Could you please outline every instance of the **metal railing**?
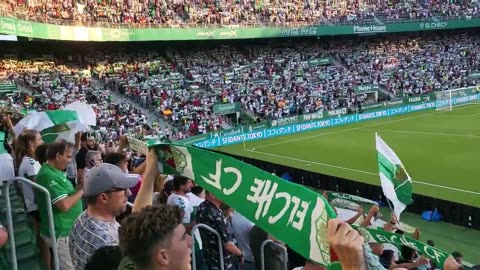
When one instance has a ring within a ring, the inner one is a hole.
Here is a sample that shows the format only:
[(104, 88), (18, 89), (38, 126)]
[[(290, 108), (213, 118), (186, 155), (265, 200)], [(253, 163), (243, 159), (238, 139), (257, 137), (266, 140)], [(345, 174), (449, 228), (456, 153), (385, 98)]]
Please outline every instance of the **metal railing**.
[[(283, 270), (288, 270), (288, 254), (287, 250), (284, 245), (279, 244), (272, 240), (270, 239), (266, 239), (261, 245), (260, 252), (261, 266), (261, 270), (266, 270), (265, 267), (265, 254), (264, 250), (266, 246), (266, 245), (270, 244), (273, 245), (282, 250), (283, 260)], [(266, 269), (269, 270), (271, 269)]]
[(36, 189), (41, 191), (44, 195), (46, 197), (49, 228), (50, 232), (50, 237), (52, 240), (53, 262), (53, 266), (55, 270), (59, 270), (59, 261), (58, 254), (55, 231), (53, 215), (53, 211), (52, 207), (50, 194), (48, 190), (34, 182), (22, 177), (16, 177), (11, 181), (4, 181), (4, 191), (6, 203), (7, 213), (6, 213), (9, 238), (11, 249), (11, 254), (12, 266), (11, 270), (18, 270), (17, 255), (16, 256), (15, 238), (14, 233), (12, 212), (12, 208), (10, 200), (10, 186), (13, 182), (17, 181), (31, 186)]
[[(218, 232), (213, 229), (207, 225), (203, 224), (197, 224), (192, 228), (191, 232), (192, 242), (192, 246), (194, 247), (195, 245), (195, 232), (199, 230), (200, 229), (204, 229), (212, 233), (217, 237), (218, 241), (219, 254), (220, 266), (220, 270), (224, 270), (223, 245), (221, 239), (221, 237)], [(193, 265), (192, 269), (195, 270), (197, 269), (196, 260), (196, 256), (194, 248), (193, 248), (192, 249), (192, 265)]]

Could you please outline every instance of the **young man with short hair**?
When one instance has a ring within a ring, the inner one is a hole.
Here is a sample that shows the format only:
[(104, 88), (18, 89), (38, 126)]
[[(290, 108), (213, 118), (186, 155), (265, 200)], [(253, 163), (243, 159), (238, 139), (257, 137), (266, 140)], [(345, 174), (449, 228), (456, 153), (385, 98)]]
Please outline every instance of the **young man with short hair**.
[(139, 212), (135, 212), (126, 218), (119, 230), (120, 241), (120, 245), (124, 254), (132, 260), (137, 270), (190, 270), (192, 239), (188, 234), (186, 228), (182, 223), (182, 212), (177, 206), (163, 205), (157, 206), (148, 206), (144, 208)]

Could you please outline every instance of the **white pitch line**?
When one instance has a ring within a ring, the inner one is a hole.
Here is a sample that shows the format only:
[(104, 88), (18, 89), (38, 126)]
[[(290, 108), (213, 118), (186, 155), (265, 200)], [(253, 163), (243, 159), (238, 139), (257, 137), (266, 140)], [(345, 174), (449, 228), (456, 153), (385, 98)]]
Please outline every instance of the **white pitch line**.
[[(312, 161), (285, 156), (275, 154), (266, 152), (248, 150), (246, 150), (254, 153), (258, 153), (262, 154), (276, 157), (286, 159), (318, 165), (328, 167), (336, 168), (344, 170), (352, 171), (365, 174), (378, 176), (378, 173), (374, 173), (366, 171), (349, 168), (330, 164)], [(460, 189), (441, 185), (433, 184), (425, 182), (419, 181), (411, 181), (414, 183), (422, 184), (424, 185), (431, 186), (444, 189), (457, 191), (465, 193), (468, 193), (476, 195), (480, 195), (480, 192), (477, 192)]]
[(375, 129), (363, 128), (362, 130), (376, 131), (381, 132), (389, 132), (398, 133), (415, 134), (434, 135), (446, 136), (459, 137), (465, 137), (476, 138), (480, 138), (480, 135), (459, 134), (444, 133), (430, 132), (411, 131), (405, 130), (387, 130), (381, 129), (377, 130)]
[(428, 116), (433, 117), (450, 118), (468, 118), (473, 117), (479, 115), (480, 115), (480, 113), (476, 113), (474, 114), (461, 116), (457, 116), (451, 115), (453, 116), (445, 115), (441, 115), (431, 114)]
[[(426, 116), (423, 114), (421, 115), (394, 120), (384, 122), (365, 126), (355, 128), (338, 130), (336, 131), (323, 133), (310, 136), (293, 139), (279, 142), (270, 144), (265, 144), (258, 146), (255, 147), (256, 149), (261, 148), (277, 145), (308, 139), (334, 134), (352, 131), (357, 130), (364, 128), (382, 125), (386, 124), (391, 123), (407, 120)], [(252, 149), (248, 149), (246, 150), (250, 150)]]

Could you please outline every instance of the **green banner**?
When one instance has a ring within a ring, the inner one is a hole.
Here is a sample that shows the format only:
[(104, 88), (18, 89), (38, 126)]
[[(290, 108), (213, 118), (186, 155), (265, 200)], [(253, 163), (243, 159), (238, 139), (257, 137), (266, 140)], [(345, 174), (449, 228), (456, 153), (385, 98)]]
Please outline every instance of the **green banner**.
[(330, 65), (334, 62), (333, 61), (331, 57), (327, 57), (329, 58), (325, 58), (313, 59), (309, 60), (308, 63), (311, 66)]
[(18, 90), (16, 83), (7, 81), (2, 81), (4, 82), (0, 82), (0, 93), (4, 94), (8, 93), (12, 93)]
[(305, 187), (292, 183), (253, 166), (221, 154), (197, 148), (170, 144), (159, 144), (154, 146), (159, 160), (163, 164), (162, 173), (169, 174), (174, 173), (186, 176), (215, 195), (219, 199), (235, 209), (258, 226), (289, 246), (306, 258), (326, 266), (330, 265), (330, 251), (327, 239), (327, 222), (330, 217), (335, 217), (334, 211), (323, 196)]
[(240, 103), (238, 102), (234, 102), (236, 103), (217, 104), (213, 105), (213, 112), (218, 115), (223, 115), (235, 113), (240, 111)]
[(388, 104), (385, 102), (381, 102), (377, 103), (369, 104), (362, 105), (362, 109), (365, 110), (367, 110), (379, 108), (386, 106)]
[[(235, 209), (258, 226), (281, 241), (306, 258), (325, 266), (330, 265), (330, 249), (327, 240), (327, 231), (328, 219), (337, 217), (335, 212), (322, 195), (305, 187), (282, 179), (258, 168), (225, 155), (198, 148), (171, 144), (155, 144), (147, 147), (155, 149), (160, 164), (161, 173), (168, 174), (179, 174), (195, 180), (198, 184), (206, 189), (219, 199)], [(356, 227), (365, 239), (365, 242), (391, 243), (395, 245), (406, 245), (417, 250), (423, 255), (427, 256), (441, 267), (449, 254), (418, 241), (402, 235), (381, 230)], [(335, 196), (346, 198), (338, 192)], [(363, 199), (357, 196), (347, 198)]]
[(43, 39), (82, 41), (132, 41), (175, 40), (203, 40), (236, 39), (270, 38), (283, 37), (322, 36), (381, 33), (425, 31), (444, 29), (471, 28), (480, 27), (480, 19), (449, 20), (440, 22), (414, 22), (386, 23), (382, 25), (371, 24), (357, 25), (327, 25), (303, 27), (278, 27), (224, 28), (108, 28), (46, 24), (20, 20), (13, 18), (0, 17), (0, 33)]
[(374, 204), (378, 205), (378, 203), (372, 200), (371, 200), (354, 195), (348, 194), (347, 193), (335, 192), (329, 191), (328, 193), (327, 191), (329, 201), (335, 199), (335, 198), (342, 199), (343, 199), (354, 202), (370, 204)]
[(368, 93), (378, 91), (380, 88), (380, 86), (375, 84), (371, 84), (367, 85), (362, 85), (356, 86), (352, 89), (357, 93)]
[(362, 235), (367, 243), (390, 243), (396, 245), (405, 245), (417, 250), (420, 254), (425, 256), (429, 258), (436, 263), (438, 267), (443, 269), (443, 265), (445, 261), (450, 255), (450, 254), (419, 241), (406, 236), (401, 235), (385, 231), (365, 228), (363, 227), (357, 227), (358, 230)]
[(435, 100), (435, 94), (423, 94), (425, 95), (421, 95), (412, 97), (404, 97), (403, 100), (404, 103), (412, 103), (423, 102), (427, 102)]

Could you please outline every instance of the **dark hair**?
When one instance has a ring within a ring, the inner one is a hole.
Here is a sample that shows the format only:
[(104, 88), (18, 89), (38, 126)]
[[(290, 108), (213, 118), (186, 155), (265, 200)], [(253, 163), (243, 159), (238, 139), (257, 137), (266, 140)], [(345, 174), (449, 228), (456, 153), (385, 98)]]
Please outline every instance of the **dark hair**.
[(123, 257), (121, 250), (119, 246), (105, 246), (95, 251), (95, 252), (89, 259), (85, 266), (84, 270), (96, 270), (100, 269), (105, 270), (117, 270), (118, 267)]
[(394, 251), (392, 250), (384, 250), (382, 254), (379, 256), (380, 262), (384, 268), (389, 269), (391, 265), (392, 261), (392, 260), (394, 257)]
[(414, 256), (415, 251), (414, 249), (405, 245), (403, 245), (401, 246), (401, 250), (402, 258), (405, 260), (409, 260), (413, 259), (413, 254)]
[(89, 137), (94, 137), (94, 134), (90, 132), (84, 132), (83, 134), (82, 132), (81, 138), (81, 142), (83, 142), (87, 141)]
[(170, 181), (173, 181), (174, 189), (175, 191), (180, 190), (181, 186), (187, 184), (190, 179), (186, 177), (182, 176), (175, 176), (173, 180)]
[(134, 212), (123, 221), (119, 231), (120, 246), (124, 255), (129, 257), (139, 269), (147, 269), (152, 263), (152, 257), (156, 249), (159, 245), (163, 247), (168, 247), (174, 231), (176, 227), (182, 223), (182, 211), (176, 206), (162, 205), (144, 207), (140, 212)]
[(166, 181), (164, 184), (163, 189), (158, 199), (157, 203), (160, 204), (166, 204), (168, 199), (169, 195), (173, 193), (174, 189), (173, 180), (169, 180), (171, 181)]
[(105, 155), (103, 159), (104, 163), (106, 163), (118, 166), (119, 168), (121, 164), (121, 163), (127, 159), (127, 157), (125, 154), (121, 153), (113, 152), (115, 153), (110, 153)]
[(463, 258), (463, 256), (460, 252), (456, 251), (455, 251), (451, 254), (455, 259), (458, 258)]
[(199, 196), (204, 190), (204, 188), (200, 186), (196, 185), (198, 186), (193, 186), (191, 190), (191, 192), (197, 196)]
[(37, 160), (41, 165), (47, 161), (46, 154), (47, 149), (49, 145), (48, 144), (45, 144), (38, 146), (36, 150), (35, 151), (35, 157)]
[(29, 143), (34, 140), (39, 132), (35, 130), (30, 129), (22, 132), (16, 139), (14, 144), (15, 146), (15, 161), (16, 169), (18, 170), (24, 156), (28, 156), (33, 157), (34, 153), (29, 153)]
[(432, 240), (427, 240), (427, 245), (434, 247), (435, 245), (434, 241)]
[(72, 144), (69, 143), (64, 140), (60, 140), (51, 144), (49, 144), (46, 150), (46, 156), (47, 160), (52, 160), (56, 159), (57, 154), (64, 154), (66, 150), (72, 148)]

